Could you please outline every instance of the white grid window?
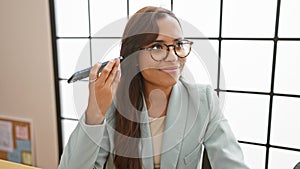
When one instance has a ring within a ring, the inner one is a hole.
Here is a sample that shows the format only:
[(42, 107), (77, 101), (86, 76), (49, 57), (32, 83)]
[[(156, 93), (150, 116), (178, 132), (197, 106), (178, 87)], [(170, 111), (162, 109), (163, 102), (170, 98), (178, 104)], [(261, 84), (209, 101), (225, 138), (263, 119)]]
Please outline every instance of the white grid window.
[[(56, 77), (58, 110), (59, 132), (62, 136), (60, 150), (66, 143), (72, 130), (73, 130), (87, 103), (88, 93), (88, 81), (84, 79), (72, 85), (66, 83), (67, 78), (76, 71), (93, 65), (98, 61), (108, 60), (119, 55), (121, 36), (128, 17), (135, 13), (140, 8), (148, 5), (159, 6), (172, 10), (182, 22), (183, 31), (185, 36), (194, 41), (193, 50), (187, 63), (188, 71), (194, 72), (193, 76), (197, 82), (212, 84), (219, 96), (226, 99), (221, 101), (225, 115), (228, 119), (244, 152), (246, 162), (251, 168), (260, 169), (292, 168), (300, 159), (300, 136), (297, 130), (300, 126), (298, 125), (300, 102), (300, 87), (299, 51), (300, 45), (299, 0), (248, 0), (244, 1), (236, 0), (212, 0), (208, 1), (198, 0), (177, 1), (171, 0), (129, 0), (125, 1), (117, 0), (108, 1), (94, 0), (56, 0), (51, 2), (52, 23), (55, 27), (53, 36), (55, 40), (54, 47), (54, 58), (57, 71)], [(198, 62), (194, 60), (196, 56), (201, 56), (202, 60)]]

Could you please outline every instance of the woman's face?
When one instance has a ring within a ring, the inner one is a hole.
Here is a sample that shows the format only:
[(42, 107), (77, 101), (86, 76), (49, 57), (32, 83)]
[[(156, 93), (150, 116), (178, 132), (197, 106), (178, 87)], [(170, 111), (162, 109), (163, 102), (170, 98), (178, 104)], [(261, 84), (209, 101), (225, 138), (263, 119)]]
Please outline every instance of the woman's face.
[[(177, 57), (172, 47), (169, 47), (170, 50), (166, 59), (158, 62), (152, 59), (149, 51), (145, 50), (141, 50), (139, 56), (139, 66), (145, 83), (150, 83), (157, 86), (168, 87), (175, 85), (179, 78), (185, 62), (186, 62), (186, 58), (181, 58)], [(181, 28), (177, 20), (172, 17), (167, 15), (167, 16), (158, 20), (157, 22), (159, 29), (159, 34), (156, 41), (144, 47), (145, 48), (150, 47), (159, 42), (164, 43), (168, 45), (174, 44), (178, 39), (183, 39), (183, 36)]]

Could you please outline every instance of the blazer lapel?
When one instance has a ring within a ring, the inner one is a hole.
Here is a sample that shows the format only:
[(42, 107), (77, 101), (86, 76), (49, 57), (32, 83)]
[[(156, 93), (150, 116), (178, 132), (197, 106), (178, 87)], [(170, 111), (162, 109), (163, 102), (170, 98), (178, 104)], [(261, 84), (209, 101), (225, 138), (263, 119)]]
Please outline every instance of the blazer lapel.
[(187, 92), (185, 88), (179, 80), (176, 85), (173, 87), (172, 91), (168, 105), (167, 116), (166, 118), (164, 134), (162, 143), (161, 166), (162, 169), (169, 168), (167, 169), (176, 168), (182, 143), (186, 122), (188, 110), (188, 96)]

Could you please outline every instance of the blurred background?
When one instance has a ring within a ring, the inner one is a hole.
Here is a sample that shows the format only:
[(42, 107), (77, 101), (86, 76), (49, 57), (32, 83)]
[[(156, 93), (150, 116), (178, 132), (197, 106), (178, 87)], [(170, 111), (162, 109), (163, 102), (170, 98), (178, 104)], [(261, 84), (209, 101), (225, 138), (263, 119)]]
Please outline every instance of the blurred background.
[(35, 166), (47, 169), (56, 168), (64, 146), (87, 105), (88, 89), (88, 81), (84, 79), (73, 84), (68, 84), (67, 79), (76, 71), (93, 65), (100, 60), (106, 60), (119, 56), (120, 42), (122, 32), (128, 18), (139, 9), (145, 6), (160, 6), (173, 11), (177, 17), (182, 20), (185, 38), (194, 41), (193, 52), (188, 58), (187, 66), (197, 83), (211, 84), (222, 100), (222, 109), (230, 124), (244, 152), (246, 162), (252, 169), (274, 169), (293, 168), (300, 159), (300, 66), (300, 0), (200, 0), (112, 0), (108, 1), (90, 0), (0, 0), (0, 44), (0, 75), (1, 79), (0, 94), (0, 115), (31, 119), (33, 123)]

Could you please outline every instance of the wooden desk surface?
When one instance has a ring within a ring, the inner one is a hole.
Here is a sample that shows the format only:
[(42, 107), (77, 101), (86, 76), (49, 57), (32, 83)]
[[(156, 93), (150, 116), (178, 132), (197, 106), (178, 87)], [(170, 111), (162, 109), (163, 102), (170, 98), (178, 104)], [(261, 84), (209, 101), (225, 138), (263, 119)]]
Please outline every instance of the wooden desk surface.
[(8, 161), (2, 160), (0, 158), (0, 169), (41, 169), (39, 168), (29, 166), (16, 163)]

